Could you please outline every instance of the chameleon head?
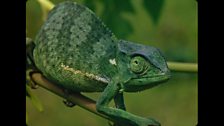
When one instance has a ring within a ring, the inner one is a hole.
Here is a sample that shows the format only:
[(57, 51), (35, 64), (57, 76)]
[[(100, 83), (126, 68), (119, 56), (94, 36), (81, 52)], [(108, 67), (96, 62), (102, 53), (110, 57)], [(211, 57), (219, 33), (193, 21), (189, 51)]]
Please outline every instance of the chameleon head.
[(128, 61), (126, 68), (130, 78), (123, 85), (123, 87), (124, 91), (128, 92), (132, 92), (144, 90), (155, 86), (169, 79), (170, 77), (170, 72), (169, 70), (165, 59), (161, 53), (157, 48), (151, 46), (147, 46), (124, 41), (123, 39), (119, 44), (119, 50), (126, 56), (124, 57), (129, 57), (127, 61)]

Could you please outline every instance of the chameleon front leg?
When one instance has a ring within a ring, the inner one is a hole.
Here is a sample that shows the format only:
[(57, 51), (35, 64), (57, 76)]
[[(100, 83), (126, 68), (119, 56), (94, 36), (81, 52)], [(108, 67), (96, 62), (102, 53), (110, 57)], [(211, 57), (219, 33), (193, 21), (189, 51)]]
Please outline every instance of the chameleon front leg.
[[(160, 124), (156, 121), (153, 119), (144, 118), (130, 113), (125, 111), (121, 109), (109, 107), (108, 105), (111, 100), (119, 93), (120, 88), (119, 84), (111, 82), (108, 85), (103, 92), (98, 100), (96, 104), (96, 107), (97, 111), (103, 114), (108, 116), (109, 117), (117, 123), (120, 124), (124, 125), (139, 126), (160, 126)], [(124, 107), (122, 104), (118, 104), (120, 105)]]

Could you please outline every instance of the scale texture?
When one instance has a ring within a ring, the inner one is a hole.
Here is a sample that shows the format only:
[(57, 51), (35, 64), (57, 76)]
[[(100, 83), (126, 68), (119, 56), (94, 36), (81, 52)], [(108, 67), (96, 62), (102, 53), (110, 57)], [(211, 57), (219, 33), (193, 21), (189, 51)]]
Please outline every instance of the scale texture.
[(118, 48), (117, 46), (118, 40), (114, 35), (93, 12), (89, 9), (84, 6), (71, 2), (65, 2), (58, 5), (51, 10), (45, 23), (41, 28), (35, 39), (34, 59), (37, 67), (49, 80), (53, 81), (61, 86), (71, 90), (80, 92), (81, 91), (89, 92), (102, 91), (107, 85), (110, 80), (117, 72), (116, 61), (115, 61)]

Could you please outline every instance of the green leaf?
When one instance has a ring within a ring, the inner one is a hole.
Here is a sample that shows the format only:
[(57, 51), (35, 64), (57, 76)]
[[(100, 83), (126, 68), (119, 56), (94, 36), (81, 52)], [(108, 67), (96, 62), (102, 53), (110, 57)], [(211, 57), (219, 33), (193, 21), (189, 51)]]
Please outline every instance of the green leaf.
[(26, 84), (26, 96), (28, 96), (31, 100), (31, 101), (33, 104), (39, 111), (43, 111), (43, 107), (39, 100), (31, 91), (30, 87)]
[(118, 38), (124, 38), (128, 36), (129, 34), (133, 32), (133, 30), (132, 26), (129, 21), (122, 16), (122, 14), (127, 13), (134, 13), (134, 9), (130, 1), (130, 0), (121, 1), (119, 0), (108, 0), (106, 1), (101, 1), (104, 6), (104, 8), (103, 12), (101, 16), (106, 25), (107, 25)]
[(115, 5), (116, 9), (116, 10), (126, 12), (124, 11), (134, 13), (135, 12), (131, 2), (130, 0), (113, 0), (113, 1), (116, 6)]
[(132, 26), (128, 20), (123, 17), (123, 14), (126, 13), (134, 13), (135, 11), (133, 6), (130, 0), (96, 0), (92, 1), (88, 0), (84, 0), (84, 4), (88, 7), (95, 12), (96, 10), (97, 5), (102, 4), (103, 8), (102, 13), (100, 13), (100, 17), (109, 29), (111, 29), (114, 34), (119, 38), (124, 38), (128, 36), (129, 34), (133, 32), (133, 30)]
[(162, 10), (164, 4), (164, 0), (144, 0), (143, 3), (143, 5), (146, 9), (148, 13), (151, 17), (154, 24), (156, 25), (158, 22), (159, 18), (161, 14), (161, 10)]
[(133, 28), (129, 21), (128, 21), (122, 17), (118, 15), (115, 17), (116, 13), (115, 15), (111, 15), (113, 16), (113, 20), (107, 20), (108, 26), (109, 27), (111, 27), (111, 29), (118, 38), (124, 38), (128, 36), (129, 34), (133, 32)]
[(90, 0), (84, 0), (84, 2), (83, 3), (89, 8), (93, 11), (97, 10), (96, 9), (96, 5), (94, 1)]

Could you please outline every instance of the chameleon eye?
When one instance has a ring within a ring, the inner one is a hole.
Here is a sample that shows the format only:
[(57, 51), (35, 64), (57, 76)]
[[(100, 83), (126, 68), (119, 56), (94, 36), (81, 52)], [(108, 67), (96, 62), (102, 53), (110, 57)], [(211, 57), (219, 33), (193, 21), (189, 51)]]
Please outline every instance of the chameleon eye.
[(149, 63), (145, 60), (146, 59), (140, 56), (136, 56), (132, 58), (130, 64), (130, 68), (134, 73), (139, 74), (144, 74), (150, 67)]

